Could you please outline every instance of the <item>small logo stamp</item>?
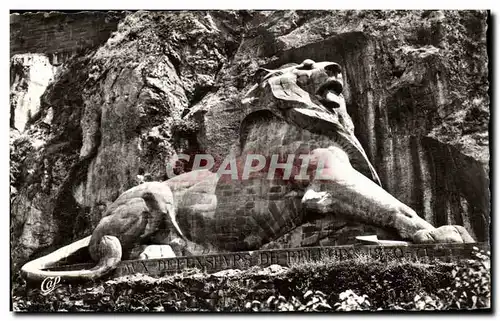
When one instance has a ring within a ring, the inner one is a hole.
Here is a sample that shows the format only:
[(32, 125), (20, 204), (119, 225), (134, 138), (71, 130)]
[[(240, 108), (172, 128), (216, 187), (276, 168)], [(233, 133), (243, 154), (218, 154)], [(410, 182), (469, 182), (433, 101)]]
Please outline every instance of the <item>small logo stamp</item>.
[(46, 295), (50, 293), (54, 290), (59, 286), (60, 286), (60, 276), (56, 276), (58, 277), (48, 277), (43, 280), (41, 284), (41, 293), (42, 295)]

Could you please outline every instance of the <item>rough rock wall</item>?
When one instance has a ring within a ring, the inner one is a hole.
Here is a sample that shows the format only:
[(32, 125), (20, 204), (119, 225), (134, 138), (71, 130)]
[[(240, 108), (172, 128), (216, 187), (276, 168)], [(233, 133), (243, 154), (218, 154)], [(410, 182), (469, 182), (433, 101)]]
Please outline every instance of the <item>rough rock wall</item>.
[[(19, 168), (12, 180), (17, 192), (11, 201), (13, 259), (19, 262), (41, 251), (65, 244), (89, 233), (99, 220), (106, 206), (122, 192), (141, 181), (167, 179), (165, 165), (180, 152), (208, 152), (217, 157), (229, 153), (237, 141), (241, 113), (237, 102), (255, 80), (253, 76), (259, 65), (275, 68), (290, 62), (300, 63), (305, 58), (336, 61), (343, 66), (346, 100), (360, 140), (381, 177), (385, 188), (435, 225), (463, 223), (478, 241), (488, 239), (489, 211), (489, 161), (488, 138), (489, 108), (486, 45), (486, 12), (468, 11), (376, 11), (257, 11), (222, 11), (192, 12), (136, 12), (124, 18), (115, 34), (100, 48), (83, 52), (69, 60), (42, 97), (40, 116), (29, 131), (13, 141), (13, 166)], [(321, 233), (323, 223), (310, 223), (306, 229), (308, 234)], [(51, 111), (53, 115), (49, 125), (44, 120)]]
[(118, 23), (127, 13), (125, 12), (108, 12), (91, 11), (87, 12), (74, 12), (70, 13), (52, 12), (37, 12), (20, 14), (16, 13), (10, 15), (10, 55), (22, 53), (43, 53), (49, 58), (51, 63), (55, 65), (61, 64), (73, 54), (83, 49), (95, 47), (104, 43), (109, 37), (112, 32), (116, 31)]

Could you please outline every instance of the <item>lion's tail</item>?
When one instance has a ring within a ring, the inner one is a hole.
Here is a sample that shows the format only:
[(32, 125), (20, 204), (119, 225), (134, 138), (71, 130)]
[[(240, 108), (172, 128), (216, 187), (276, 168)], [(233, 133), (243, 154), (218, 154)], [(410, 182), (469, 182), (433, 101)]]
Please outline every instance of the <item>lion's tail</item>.
[(121, 260), (122, 252), (122, 248), (119, 240), (113, 236), (106, 235), (102, 238), (98, 247), (100, 260), (93, 268), (85, 270), (67, 271), (49, 271), (45, 270), (61, 260), (68, 257), (80, 249), (89, 245), (91, 236), (85, 238), (70, 244), (55, 251), (47, 255), (29, 262), (24, 265), (21, 269), (21, 274), (25, 279), (33, 281), (42, 281), (46, 278), (51, 277), (59, 277), (63, 280), (94, 280), (101, 277), (115, 269)]

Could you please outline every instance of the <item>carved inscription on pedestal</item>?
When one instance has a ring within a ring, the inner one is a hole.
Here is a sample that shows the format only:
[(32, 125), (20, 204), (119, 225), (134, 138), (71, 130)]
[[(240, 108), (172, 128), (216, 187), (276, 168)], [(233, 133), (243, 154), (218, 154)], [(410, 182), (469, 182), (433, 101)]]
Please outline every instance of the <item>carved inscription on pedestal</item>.
[(243, 270), (253, 266), (260, 266), (265, 267), (275, 264), (286, 266), (320, 260), (330, 260), (339, 262), (364, 258), (384, 261), (426, 259), (430, 260), (437, 259), (449, 261), (453, 259), (470, 257), (474, 246), (484, 250), (488, 248), (487, 243), (477, 243), (473, 244), (442, 244), (399, 246), (350, 246), (328, 247), (318, 247), (255, 251), (225, 253), (200, 256), (170, 258), (149, 260), (123, 261), (112, 275), (117, 276), (139, 273), (150, 275), (161, 275), (178, 272), (190, 268), (196, 268), (202, 271), (213, 272), (229, 269), (238, 269)]

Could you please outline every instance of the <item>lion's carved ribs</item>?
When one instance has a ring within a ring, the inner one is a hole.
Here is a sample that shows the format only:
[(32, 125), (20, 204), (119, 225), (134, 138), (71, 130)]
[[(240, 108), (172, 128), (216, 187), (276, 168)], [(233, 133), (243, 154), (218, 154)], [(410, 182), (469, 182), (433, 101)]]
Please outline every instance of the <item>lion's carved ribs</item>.
[[(395, 198), (382, 188), (377, 174), (361, 145), (354, 135), (353, 123), (348, 115), (342, 93), (343, 86), (342, 71), (338, 64), (330, 62), (315, 62), (309, 59), (300, 64), (278, 70), (259, 70), (261, 81), (250, 89), (242, 99), (243, 120), (240, 127), (239, 154), (227, 158), (229, 164), (239, 164), (236, 174), (218, 171), (222, 168), (198, 170), (183, 174), (166, 181), (144, 183), (125, 192), (111, 205), (91, 236), (25, 265), (22, 270), (27, 278), (38, 279), (50, 275), (72, 278), (92, 279), (101, 277), (115, 267), (123, 258), (151, 258), (157, 256), (176, 256), (259, 249), (315, 217), (363, 223), (396, 232), (400, 239), (420, 243), (451, 242), (474, 242), (463, 226), (444, 226), (436, 228), (417, 215), (415, 211)], [(92, 258), (98, 265), (90, 271), (59, 272), (42, 270), (87, 245)], [(254, 166), (253, 160), (260, 162), (262, 166)]]

